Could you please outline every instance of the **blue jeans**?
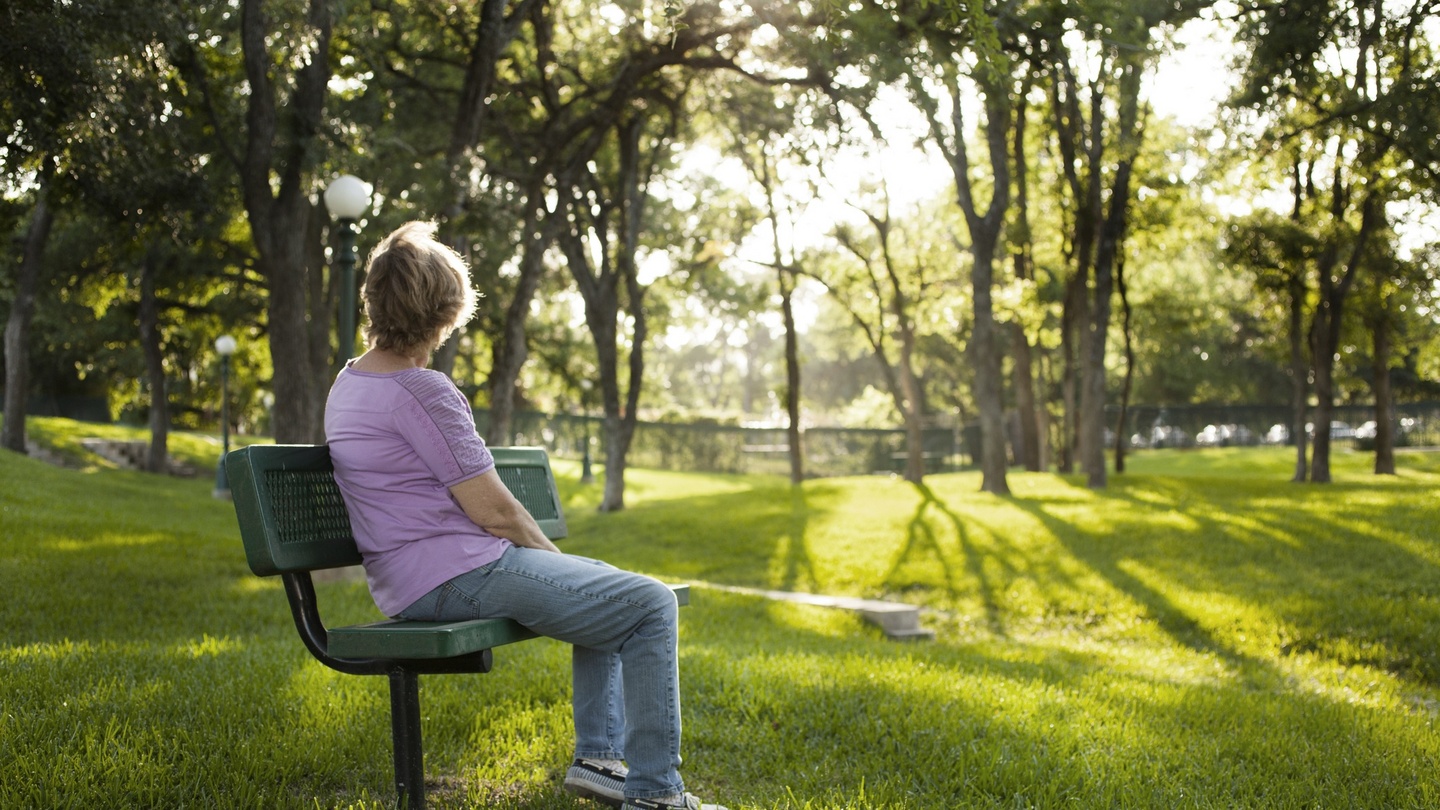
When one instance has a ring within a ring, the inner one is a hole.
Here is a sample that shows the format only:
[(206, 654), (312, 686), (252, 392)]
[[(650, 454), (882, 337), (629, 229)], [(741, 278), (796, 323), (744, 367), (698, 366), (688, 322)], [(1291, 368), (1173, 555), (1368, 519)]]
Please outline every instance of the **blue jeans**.
[(625, 760), (630, 768), (625, 787), (627, 798), (652, 798), (685, 792), (679, 773), (681, 728), (678, 677), (678, 609), (674, 592), (657, 580), (582, 557), (514, 546), (494, 562), (458, 576), (428, 593), (402, 612), (398, 618), (427, 621), (509, 617), (537, 633), (573, 644), (573, 707), (577, 757)]

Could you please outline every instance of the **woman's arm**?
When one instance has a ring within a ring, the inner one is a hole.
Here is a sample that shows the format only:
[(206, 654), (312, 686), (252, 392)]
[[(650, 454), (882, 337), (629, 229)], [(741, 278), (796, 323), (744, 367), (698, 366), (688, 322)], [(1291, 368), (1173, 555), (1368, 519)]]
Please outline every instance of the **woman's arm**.
[(494, 469), (450, 487), (450, 491), (470, 519), (477, 525), (496, 535), (520, 546), (562, 553), (545, 535), (533, 518), (501, 481)]

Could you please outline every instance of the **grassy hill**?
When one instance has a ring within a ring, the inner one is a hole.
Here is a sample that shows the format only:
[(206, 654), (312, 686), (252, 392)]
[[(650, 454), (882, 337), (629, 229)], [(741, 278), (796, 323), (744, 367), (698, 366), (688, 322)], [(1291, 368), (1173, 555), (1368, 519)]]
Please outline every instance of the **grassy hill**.
[[(1338, 456), (1332, 486), (1289, 485), (1289, 455), (1274, 449), (1143, 453), (1101, 493), (1061, 475), (1015, 473), (1009, 499), (978, 493), (978, 474), (933, 475), (922, 489), (890, 477), (820, 479), (793, 490), (782, 478), (630, 471), (628, 510), (598, 515), (599, 485), (579, 485), (577, 464), (556, 462), (573, 534), (563, 548), (699, 587), (681, 617), (687, 776), (691, 789), (735, 808), (1440, 807), (1440, 657), (1440, 455), (1403, 454), (1401, 476), (1374, 478), (1358, 453)], [(312, 661), (299, 644), (277, 583), (247, 572), (229, 503), (210, 498), (211, 480), (149, 476), (82, 462), (67, 470), (3, 452), (0, 459), (0, 807), (382, 807), (391, 801), (388, 702), (384, 679), (341, 676)], [(595, 808), (556, 789), (570, 748), (568, 649), (554, 641), (498, 649), (491, 675), (423, 677), (431, 803), (438, 807)], [(889, 598), (925, 605), (935, 642), (897, 645), (852, 615), (706, 589), (705, 582)], [(344, 577), (319, 585), (328, 620), (347, 623), (376, 617), (362, 581)], [(90, 428), (54, 420), (34, 433), (64, 447)], [(214, 469), (205, 437), (185, 437), (197, 467)]]

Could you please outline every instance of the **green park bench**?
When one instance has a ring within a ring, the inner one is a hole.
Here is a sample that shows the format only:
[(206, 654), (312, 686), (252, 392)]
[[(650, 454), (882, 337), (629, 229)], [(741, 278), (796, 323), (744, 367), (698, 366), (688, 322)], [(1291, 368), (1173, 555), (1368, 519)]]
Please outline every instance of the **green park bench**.
[[(401, 807), (419, 810), (425, 802), (419, 683), (420, 674), (485, 673), (492, 669), (492, 648), (537, 637), (535, 633), (509, 619), (430, 622), (387, 620), (345, 627), (326, 627), (320, 615), (311, 572), (361, 564), (361, 558), (352, 536), (347, 510), (334, 478), (328, 448), (322, 445), (253, 445), (229, 453), (224, 461), (250, 570), (259, 577), (280, 575), (300, 638), (312, 655), (325, 665), (346, 674), (388, 676), (390, 685), (394, 778)], [(491, 448), (500, 478), (553, 541), (565, 537), (567, 530), (548, 456), (542, 448)], [(681, 605), (688, 603), (688, 585), (672, 586)]]

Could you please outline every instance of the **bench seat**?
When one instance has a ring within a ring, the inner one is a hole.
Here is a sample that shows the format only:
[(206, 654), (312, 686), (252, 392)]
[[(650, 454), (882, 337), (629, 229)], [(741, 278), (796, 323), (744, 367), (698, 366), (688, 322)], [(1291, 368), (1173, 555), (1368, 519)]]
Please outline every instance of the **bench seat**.
[[(434, 622), (386, 620), (366, 624), (329, 628), (329, 653), (340, 658), (359, 659), (378, 658), (425, 659), (451, 658), (537, 637), (536, 633), (510, 619), (481, 619), (453, 622)], [(681, 606), (689, 603), (689, 585), (671, 586)]]

